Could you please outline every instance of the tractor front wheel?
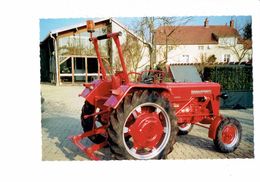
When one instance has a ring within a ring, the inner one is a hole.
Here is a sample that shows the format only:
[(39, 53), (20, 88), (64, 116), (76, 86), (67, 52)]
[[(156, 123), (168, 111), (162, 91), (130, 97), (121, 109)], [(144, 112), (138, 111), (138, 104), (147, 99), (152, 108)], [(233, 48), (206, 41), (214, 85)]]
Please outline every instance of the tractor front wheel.
[(218, 127), (216, 136), (214, 140), (214, 143), (216, 147), (220, 152), (227, 153), (232, 152), (239, 146), (241, 139), (242, 132), (242, 128), (239, 121), (233, 118), (227, 118), (223, 120)]
[[(90, 117), (86, 119), (84, 119), (84, 116), (87, 115), (93, 114), (95, 111), (95, 107), (86, 101), (82, 108), (81, 119), (81, 124), (84, 132), (92, 131), (96, 126), (95, 125), (95, 121), (94, 123), (95, 117)], [(95, 135), (88, 137), (93, 143), (99, 144), (105, 141), (106, 138), (104, 136), (100, 135)]]
[(147, 91), (137, 91), (131, 96), (127, 96), (124, 101), (111, 115), (111, 121), (110, 126), (108, 129), (110, 148), (116, 159), (164, 159), (173, 149), (173, 145), (176, 140), (176, 135), (177, 131), (176, 120), (169, 103), (166, 99), (162, 98), (159, 93), (155, 92), (150, 93)]
[(184, 123), (179, 125), (178, 124), (178, 129), (179, 129), (177, 134), (180, 135), (186, 135), (192, 130), (193, 126), (193, 124), (189, 123)]

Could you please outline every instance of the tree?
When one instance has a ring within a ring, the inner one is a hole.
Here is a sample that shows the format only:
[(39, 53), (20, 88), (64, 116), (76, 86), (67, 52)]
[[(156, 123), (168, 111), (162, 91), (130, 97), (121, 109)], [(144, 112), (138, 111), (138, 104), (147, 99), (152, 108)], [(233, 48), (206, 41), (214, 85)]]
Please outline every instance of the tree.
[(122, 51), (123, 51), (126, 64), (126, 65), (130, 72), (131, 71), (138, 71), (136, 70), (140, 67), (139, 63), (143, 54), (143, 50), (144, 46), (137, 38), (129, 34), (126, 35), (126, 40), (122, 45)]
[[(187, 23), (191, 18), (189, 17), (144, 17), (140, 19), (140, 20), (137, 24), (136, 28), (136, 33), (140, 35), (147, 43), (149, 49), (150, 61), (150, 68), (153, 69), (155, 65), (156, 59), (156, 46), (154, 38), (155, 32), (156, 29), (160, 26), (171, 25), (175, 25), (175, 27), (178, 27), (179, 25), (183, 25)], [(166, 33), (165, 35), (167, 39), (167, 37), (169, 33), (164, 32)]]
[(67, 38), (66, 39), (66, 43), (61, 46), (58, 47), (59, 56), (60, 55), (78, 55), (82, 54), (83, 50), (84, 52), (84, 47), (82, 43), (82, 40), (79, 38), (76, 39), (75, 37), (69, 37)]
[(246, 23), (244, 27), (242, 29), (242, 37), (238, 36), (237, 38), (238, 44), (229, 44), (227, 45), (227, 49), (231, 50), (237, 58), (239, 63), (243, 62), (242, 61), (248, 53), (252, 47), (251, 45), (252, 31), (252, 24), (250, 23)]
[(227, 50), (228, 50), (234, 54), (237, 59), (238, 63), (242, 63), (242, 61), (249, 52), (250, 52), (251, 48), (251, 41), (249, 40), (241, 39), (243, 38), (239, 35), (238, 35), (234, 37), (233, 41), (230, 41), (230, 38), (223, 38), (222, 45), (221, 45), (218, 47)]
[(250, 41), (241, 39), (240, 38), (239, 43), (231, 44), (227, 44), (224, 46), (222, 46), (220, 47), (231, 51), (236, 57), (238, 61), (238, 63), (241, 63), (242, 61), (250, 50), (251, 48), (250, 43), (251, 45)]
[(247, 40), (247, 39), (251, 40), (252, 36), (252, 24), (251, 23), (247, 23), (244, 27), (243, 30), (243, 34), (242, 34), (244, 39)]
[(202, 78), (204, 78), (204, 72), (205, 68), (211, 65), (217, 64), (216, 63), (216, 59), (217, 59), (215, 55), (214, 54), (212, 55), (207, 56), (207, 54), (205, 53), (201, 53), (200, 56), (199, 60), (196, 61), (200, 63), (196, 65), (196, 67)]
[(244, 40), (243, 39), (241, 43), (243, 44), (237, 45), (233, 45), (228, 48), (235, 54), (237, 58), (239, 63), (241, 63), (241, 62), (248, 52), (250, 50), (247, 48), (247, 44), (246, 46), (247, 42)]
[[(121, 45), (123, 55), (127, 69), (128, 72), (136, 72), (140, 69), (141, 69), (147, 65), (147, 60), (145, 63), (141, 61), (145, 51), (145, 44), (141, 41), (135, 36), (131, 35), (130, 33), (126, 33), (126, 38)], [(112, 73), (116, 71), (118, 71), (122, 68), (120, 62), (119, 57), (116, 53), (113, 64), (111, 69)], [(135, 80), (137, 80), (136, 79), (138, 75), (132, 74), (131, 73), (130, 77)]]

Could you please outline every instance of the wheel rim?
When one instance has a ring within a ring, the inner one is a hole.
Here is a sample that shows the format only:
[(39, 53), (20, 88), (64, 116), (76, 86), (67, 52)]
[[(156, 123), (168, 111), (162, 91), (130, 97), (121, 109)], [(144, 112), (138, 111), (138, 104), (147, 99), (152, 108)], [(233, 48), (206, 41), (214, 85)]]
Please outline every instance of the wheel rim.
[(188, 131), (192, 125), (190, 124), (192, 123), (185, 123), (183, 124), (182, 124), (178, 126), (179, 130), (184, 131)]
[(166, 111), (160, 105), (153, 103), (145, 103), (136, 107), (132, 110), (128, 116), (124, 125), (123, 133), (124, 145), (128, 153), (135, 158), (140, 159), (149, 159), (153, 158), (161, 153), (169, 141), (171, 128), (170, 121), (169, 117)]
[(230, 147), (234, 146), (237, 142), (239, 138), (237, 127), (233, 125), (227, 125), (226, 127), (225, 125), (222, 131), (222, 142), (228, 147)]

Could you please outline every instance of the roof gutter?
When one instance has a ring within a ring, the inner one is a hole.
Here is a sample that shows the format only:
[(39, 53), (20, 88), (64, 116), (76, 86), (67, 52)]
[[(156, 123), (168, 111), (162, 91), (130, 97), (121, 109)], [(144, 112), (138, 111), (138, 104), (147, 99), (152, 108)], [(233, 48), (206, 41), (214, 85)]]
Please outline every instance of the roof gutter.
[(56, 86), (59, 86), (59, 78), (58, 80), (59, 74), (59, 69), (58, 56), (57, 45), (57, 41), (54, 36), (53, 36), (51, 32), (49, 33), (51, 34), (49, 34), (52, 39), (53, 39), (54, 43), (55, 57), (55, 61), (56, 65), (55, 63), (56, 67), (55, 65), (56, 73)]

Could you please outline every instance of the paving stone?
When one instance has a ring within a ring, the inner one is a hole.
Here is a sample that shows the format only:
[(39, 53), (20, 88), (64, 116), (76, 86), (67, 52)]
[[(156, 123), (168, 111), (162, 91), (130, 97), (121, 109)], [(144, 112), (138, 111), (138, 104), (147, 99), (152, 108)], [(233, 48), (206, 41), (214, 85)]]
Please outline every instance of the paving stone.
[[(83, 86), (62, 86), (58, 87), (45, 84), (41, 84), (42, 94), (45, 99), (44, 106), (45, 110), (42, 114), (42, 160), (47, 161), (56, 161), (76, 160), (80, 161), (89, 160), (82, 151), (81, 151), (66, 138), (69, 136), (78, 134), (82, 132), (80, 121), (80, 114), (84, 99), (77, 96), (83, 90)], [(217, 152), (214, 146), (212, 139), (209, 139), (207, 130), (198, 126), (194, 126), (192, 131), (188, 135), (182, 136), (178, 136), (177, 142), (174, 146), (174, 150), (167, 156), (167, 160), (202, 159), (218, 159), (241, 158), (254, 158), (254, 137), (253, 133), (254, 129), (253, 116), (253, 109), (231, 110), (221, 110), (222, 114), (229, 117), (235, 117), (241, 122), (243, 131), (241, 143), (235, 152), (227, 154)], [(100, 150), (104, 160), (111, 160), (111, 154), (108, 148)], [(84, 144), (90, 145), (92, 143), (87, 139)]]

